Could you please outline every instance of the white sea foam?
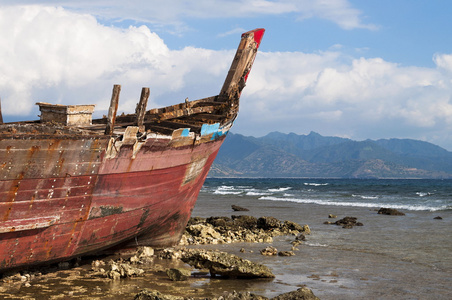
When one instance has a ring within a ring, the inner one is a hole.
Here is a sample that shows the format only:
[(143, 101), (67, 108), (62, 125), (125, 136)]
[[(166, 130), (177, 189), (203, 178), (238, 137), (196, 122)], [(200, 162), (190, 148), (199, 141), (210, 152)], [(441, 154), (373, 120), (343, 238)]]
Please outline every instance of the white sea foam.
[(423, 197), (433, 195), (430, 193), (420, 192), (416, 192), (416, 196), (417, 194), (418, 196)]
[(261, 196), (272, 195), (269, 193), (263, 192), (249, 191), (245, 193), (247, 194), (245, 195), (250, 196)]
[(220, 186), (212, 193), (216, 194), (225, 195), (238, 195), (242, 193), (244, 191), (240, 190), (237, 190), (235, 187), (231, 186)]
[(298, 203), (309, 204), (313, 204), (335, 206), (363, 207), (372, 208), (379, 208), (383, 207), (388, 208), (409, 210), (416, 211), (435, 211), (451, 209), (446, 205), (434, 207), (426, 205), (419, 204), (415, 205), (393, 204), (384, 203), (364, 202), (356, 202), (336, 201), (312, 199), (287, 198), (268, 196), (264, 196), (259, 198), (259, 200), (280, 201), (285, 201)]
[(292, 189), (292, 187), (280, 187), (282, 188), (268, 189), (269, 192), (279, 192), (286, 191)]
[(326, 247), (329, 245), (317, 243), (314, 243), (306, 242), (303, 244), (308, 246), (315, 247)]
[(330, 184), (328, 183), (321, 183), (323, 184), (317, 183), (313, 183), (305, 182), (304, 185), (309, 186), (325, 186)]
[(354, 197), (362, 199), (377, 199), (380, 197), (376, 196), (372, 196), (358, 195), (353, 194), (352, 197)]

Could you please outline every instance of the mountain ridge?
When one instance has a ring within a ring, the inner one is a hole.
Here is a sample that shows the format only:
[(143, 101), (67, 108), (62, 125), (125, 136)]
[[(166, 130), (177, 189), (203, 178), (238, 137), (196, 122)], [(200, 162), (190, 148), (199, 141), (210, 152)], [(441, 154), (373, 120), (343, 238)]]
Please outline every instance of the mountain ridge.
[(323, 136), (312, 131), (307, 135), (300, 135), (293, 133), (286, 134), (274, 131), (260, 138), (233, 133), (229, 133), (209, 173), (209, 177), (281, 177), (366, 178), (442, 178), (447, 179), (452, 178), (452, 153), (436, 145), (427, 142), (409, 139), (388, 139), (355, 141), (347, 138)]

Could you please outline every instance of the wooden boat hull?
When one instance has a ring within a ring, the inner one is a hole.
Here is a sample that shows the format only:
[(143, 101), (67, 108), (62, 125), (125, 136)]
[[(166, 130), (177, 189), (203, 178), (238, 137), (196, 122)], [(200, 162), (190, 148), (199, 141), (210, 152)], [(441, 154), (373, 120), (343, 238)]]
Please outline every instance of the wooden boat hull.
[(91, 124), (92, 105), (68, 106), (39, 103), (42, 115), (41, 121), (0, 124), (0, 271), (48, 262), (59, 261), (92, 253), (131, 241), (158, 247), (175, 245), (179, 241), (194, 207), (198, 195), (210, 168), (237, 114), (239, 98), (253, 61), (263, 33), (263, 28), (242, 35), (242, 40), (220, 95), (164, 108), (145, 111), (146, 102), (140, 101), (136, 114), (117, 118), (116, 111), (120, 87), (115, 86), (108, 120), (96, 120)]
[[(195, 144), (192, 139), (187, 139), (191, 144), (171, 148), (172, 140), (148, 139), (132, 160), (133, 145), (122, 145), (115, 158), (107, 158), (108, 141), (95, 138), (85, 138), (81, 140), (25, 139), (20, 141), (7, 139), (0, 140), (1, 154), (3, 166), (0, 170), (0, 189), (0, 219), (0, 269), (13, 266), (27, 265), (38, 262), (68, 258), (110, 247), (145, 233), (153, 246), (169, 246), (177, 243), (189, 218), (202, 185), (224, 139), (224, 135), (211, 141)], [(81, 155), (77, 148), (87, 149)], [(41, 165), (48, 166), (43, 172)], [(12, 178), (15, 173), (21, 176)]]

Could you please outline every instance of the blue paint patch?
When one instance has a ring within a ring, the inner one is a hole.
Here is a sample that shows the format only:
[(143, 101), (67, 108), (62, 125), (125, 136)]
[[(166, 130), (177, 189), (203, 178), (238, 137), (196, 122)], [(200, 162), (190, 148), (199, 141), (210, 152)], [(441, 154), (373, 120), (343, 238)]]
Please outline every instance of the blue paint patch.
[(181, 137), (188, 137), (190, 132), (190, 129), (189, 128), (185, 128), (185, 130), (184, 128), (181, 134)]
[(218, 123), (214, 123), (216, 124), (203, 124), (201, 128), (201, 136), (218, 133), (220, 124)]

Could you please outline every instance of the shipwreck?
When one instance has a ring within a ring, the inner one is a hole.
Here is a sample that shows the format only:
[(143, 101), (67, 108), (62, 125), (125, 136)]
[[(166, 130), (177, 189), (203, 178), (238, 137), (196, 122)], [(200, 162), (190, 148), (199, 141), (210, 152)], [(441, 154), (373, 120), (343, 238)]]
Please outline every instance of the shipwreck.
[(40, 120), (8, 123), (3, 123), (0, 109), (0, 271), (37, 264), (55, 262), (89, 254), (121, 244), (131, 243), (159, 247), (170, 246), (178, 243), (189, 219), (198, 195), (213, 162), (238, 113), (240, 97), (264, 33), (264, 29), (256, 29), (243, 34), (235, 56), (219, 95), (193, 101), (186, 100), (179, 104), (161, 108), (147, 110), (149, 88), (143, 88), (134, 114), (117, 115), (120, 86), (114, 85), (108, 116), (93, 120), (94, 105), (66, 105), (38, 103), (41, 112)]

